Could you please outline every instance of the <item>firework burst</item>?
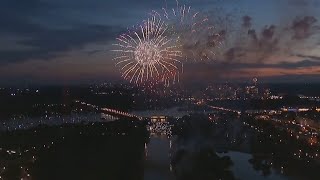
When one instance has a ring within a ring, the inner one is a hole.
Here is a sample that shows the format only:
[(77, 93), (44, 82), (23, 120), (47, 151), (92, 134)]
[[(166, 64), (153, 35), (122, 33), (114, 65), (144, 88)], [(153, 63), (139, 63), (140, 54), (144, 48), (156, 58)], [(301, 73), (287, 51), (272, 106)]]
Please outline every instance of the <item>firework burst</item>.
[(153, 17), (145, 21), (137, 28), (130, 30), (126, 33), (121, 35), (117, 38), (118, 43), (113, 45), (118, 48), (115, 50), (111, 50), (117, 53), (116, 57), (114, 59), (116, 62), (116, 66), (119, 67), (123, 77), (131, 82), (136, 84), (157, 81), (161, 81), (166, 84), (170, 82), (175, 82), (179, 79), (177, 76), (181, 70), (182, 65), (179, 58), (182, 57), (181, 52), (176, 45), (175, 40), (171, 39), (171, 37), (167, 36), (168, 32), (168, 25), (163, 21), (155, 16), (151, 16)]
[(223, 42), (223, 35), (221, 32), (217, 32), (217, 29), (213, 25), (209, 18), (202, 13), (194, 11), (191, 7), (192, 6), (180, 5), (177, 0), (177, 7), (172, 9), (164, 8), (160, 11), (152, 11), (151, 16), (157, 16), (168, 24), (168, 31), (172, 37), (176, 42), (180, 48), (184, 58), (197, 61), (200, 60), (211, 60), (215, 58), (219, 49)]

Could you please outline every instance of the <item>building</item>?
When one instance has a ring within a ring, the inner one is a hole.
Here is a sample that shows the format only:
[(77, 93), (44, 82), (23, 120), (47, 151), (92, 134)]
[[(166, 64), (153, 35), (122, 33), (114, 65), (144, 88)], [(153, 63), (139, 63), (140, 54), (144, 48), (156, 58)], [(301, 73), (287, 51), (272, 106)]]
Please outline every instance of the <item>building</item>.
[(153, 116), (152, 115), (151, 120), (152, 123), (161, 122), (162, 123), (167, 122), (168, 118), (165, 116)]

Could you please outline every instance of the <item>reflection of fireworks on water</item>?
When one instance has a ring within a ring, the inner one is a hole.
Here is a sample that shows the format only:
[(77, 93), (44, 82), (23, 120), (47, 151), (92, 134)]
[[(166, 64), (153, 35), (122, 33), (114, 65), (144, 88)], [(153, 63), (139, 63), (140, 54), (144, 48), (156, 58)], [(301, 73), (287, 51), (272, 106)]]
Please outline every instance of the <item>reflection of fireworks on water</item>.
[(181, 57), (181, 53), (178, 49), (174, 40), (167, 36), (168, 32), (167, 33), (168, 28), (167, 24), (158, 17), (154, 16), (147, 20), (138, 28), (133, 31), (128, 31), (128, 33), (120, 35), (117, 39), (118, 43), (114, 45), (119, 49), (111, 51), (117, 52), (117, 56), (113, 59), (116, 61), (116, 66), (120, 67), (123, 78), (138, 84), (147, 82), (160, 81), (166, 83), (174, 82), (178, 80), (177, 76), (181, 70), (182, 65), (178, 58)]
[(224, 35), (223, 32), (217, 32), (216, 28), (211, 24), (210, 19), (201, 13), (193, 11), (193, 9), (189, 6), (184, 5), (180, 6), (177, 0), (177, 7), (172, 9), (164, 8), (160, 11), (152, 11), (151, 15), (156, 16), (164, 20), (168, 25), (168, 32), (170, 32), (170, 36), (175, 39), (181, 50), (185, 58), (188, 59), (201, 60), (208, 59), (210, 60), (215, 58), (216, 54), (224, 39)]

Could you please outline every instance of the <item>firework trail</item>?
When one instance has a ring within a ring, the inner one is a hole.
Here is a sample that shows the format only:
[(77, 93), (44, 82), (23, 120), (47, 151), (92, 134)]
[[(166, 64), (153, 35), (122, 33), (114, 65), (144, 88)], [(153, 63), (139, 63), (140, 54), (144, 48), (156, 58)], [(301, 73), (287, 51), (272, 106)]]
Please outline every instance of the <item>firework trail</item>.
[(155, 16), (153, 16), (145, 21), (137, 28), (130, 30), (126, 33), (121, 35), (117, 38), (118, 43), (113, 45), (118, 48), (112, 51), (118, 53), (114, 59), (116, 62), (116, 66), (119, 67), (123, 78), (129, 80), (131, 83), (142, 84), (155, 81), (162, 82), (169, 85), (171, 83), (177, 82), (179, 78), (177, 77), (182, 66), (179, 58), (182, 57), (181, 52), (176, 45), (175, 41), (168, 36), (168, 25), (163, 21)]
[(150, 14), (159, 18), (166, 22), (168, 25), (168, 32), (171, 37), (176, 40), (177, 45), (180, 49), (185, 59), (198, 61), (201, 60), (212, 60), (216, 58), (217, 52), (222, 44), (224, 40), (222, 32), (217, 32), (217, 29), (211, 24), (213, 24), (207, 16), (200, 12), (195, 11), (189, 6), (183, 5), (179, 5), (179, 1), (176, 0), (176, 8), (169, 9), (168, 7), (164, 8), (160, 11), (152, 11)]

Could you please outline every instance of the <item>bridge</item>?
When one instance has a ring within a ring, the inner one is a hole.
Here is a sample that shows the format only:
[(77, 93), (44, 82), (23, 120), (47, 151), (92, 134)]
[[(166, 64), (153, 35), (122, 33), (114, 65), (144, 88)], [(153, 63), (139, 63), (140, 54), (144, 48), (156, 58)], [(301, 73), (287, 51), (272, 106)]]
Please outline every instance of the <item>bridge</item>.
[(208, 107), (209, 107), (216, 110), (223, 111), (232, 112), (236, 113), (241, 114), (241, 111), (230, 109), (227, 108), (214, 106), (208, 105)]
[(102, 108), (100, 109), (102, 113), (108, 114), (115, 117), (124, 118), (130, 118), (142, 120), (143, 118), (130, 113), (114, 109), (108, 108)]

